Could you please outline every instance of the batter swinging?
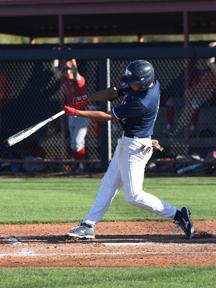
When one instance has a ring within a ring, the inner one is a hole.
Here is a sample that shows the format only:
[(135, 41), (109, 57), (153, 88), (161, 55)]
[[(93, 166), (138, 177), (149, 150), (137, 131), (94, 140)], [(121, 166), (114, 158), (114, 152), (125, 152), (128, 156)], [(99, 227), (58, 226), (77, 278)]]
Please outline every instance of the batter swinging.
[(123, 129), (123, 135), (119, 140), (112, 160), (101, 182), (96, 199), (92, 207), (79, 226), (72, 229), (65, 236), (69, 238), (86, 239), (95, 237), (94, 228), (95, 224), (101, 220), (108, 209), (112, 201), (120, 188), (123, 187), (125, 199), (131, 204), (156, 214), (159, 216), (173, 219), (175, 223), (180, 226), (188, 238), (194, 237), (194, 231), (192, 223), (190, 219), (190, 210), (185, 206), (178, 209), (166, 203), (155, 196), (143, 191), (144, 171), (147, 164), (152, 155), (152, 142), (151, 138), (158, 112), (160, 99), (160, 84), (155, 78), (154, 68), (150, 62), (143, 60), (137, 60), (132, 62), (128, 65), (122, 78), (120, 89), (113, 87), (100, 91), (94, 95), (88, 100), (97, 101), (112, 100), (117, 97), (123, 96), (123, 100), (121, 104), (115, 107), (108, 113), (100, 111), (82, 111), (72, 107), (65, 106), (65, 110), (68, 115), (93, 119), (99, 121), (107, 121), (117, 119), (120, 123)]

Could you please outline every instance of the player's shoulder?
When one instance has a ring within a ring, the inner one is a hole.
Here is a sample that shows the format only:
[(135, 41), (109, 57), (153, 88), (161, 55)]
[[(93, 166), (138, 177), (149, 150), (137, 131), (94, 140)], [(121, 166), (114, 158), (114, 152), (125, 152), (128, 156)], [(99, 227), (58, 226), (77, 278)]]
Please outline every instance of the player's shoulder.
[(160, 93), (160, 84), (158, 80), (156, 80), (153, 84), (148, 90), (148, 93), (146, 93), (151, 95), (152, 94), (156, 95)]

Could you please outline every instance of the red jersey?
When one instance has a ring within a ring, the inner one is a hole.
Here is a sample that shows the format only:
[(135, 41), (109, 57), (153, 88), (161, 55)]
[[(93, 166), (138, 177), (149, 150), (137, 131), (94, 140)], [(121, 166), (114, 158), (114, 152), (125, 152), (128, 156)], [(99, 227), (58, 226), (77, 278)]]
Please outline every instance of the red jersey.
[(73, 107), (74, 103), (83, 102), (81, 106), (80, 105), (80, 109), (84, 110), (87, 109), (87, 102), (83, 101), (87, 99), (86, 88), (86, 82), (84, 77), (80, 75), (80, 79), (78, 80), (69, 79), (68, 77), (64, 77), (63, 81), (63, 85), (66, 98), (66, 105), (71, 106)]

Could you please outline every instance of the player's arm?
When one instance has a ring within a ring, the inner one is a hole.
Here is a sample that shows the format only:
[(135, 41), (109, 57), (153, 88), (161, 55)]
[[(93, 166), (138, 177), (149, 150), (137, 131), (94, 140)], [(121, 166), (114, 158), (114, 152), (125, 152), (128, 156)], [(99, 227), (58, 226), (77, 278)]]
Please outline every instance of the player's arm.
[(61, 79), (63, 72), (62, 74), (62, 69), (60, 69), (60, 61), (57, 59), (55, 59), (52, 64), (52, 70), (56, 79), (58, 80)]
[[(209, 64), (214, 63), (215, 63), (215, 57), (212, 57), (208, 59), (208, 63), (211, 63)], [(216, 41), (214, 42), (209, 43), (209, 47), (213, 47), (211, 48), (216, 47)]]
[(89, 96), (88, 101), (91, 102), (102, 101), (106, 101), (111, 100), (117, 97), (118, 95), (118, 89), (115, 87), (109, 87), (111, 88), (107, 88), (103, 90), (98, 91), (93, 94)]
[(113, 86), (109, 88), (99, 91), (95, 93), (89, 97), (89, 101), (95, 102), (96, 101), (111, 101), (119, 97), (125, 96), (131, 89), (128, 85), (127, 83), (126, 83), (122, 80), (119, 87)]
[[(212, 72), (215, 74), (216, 74), (216, 61), (215, 57), (212, 57), (207, 60), (207, 64)], [(209, 42), (209, 47), (216, 47), (216, 42), (211, 42), (210, 44)]]
[(74, 108), (79, 109), (79, 107), (80, 107), (87, 104), (91, 102), (96, 102), (111, 101), (119, 97), (125, 96), (128, 92), (129, 92), (130, 88), (128, 85), (123, 82), (122, 82), (119, 88), (118, 88), (114, 86), (98, 91), (91, 95), (87, 97), (83, 97), (81, 100), (77, 100), (77, 104), (76, 101), (73, 106)]
[(64, 106), (64, 109), (66, 113), (66, 115), (70, 115), (71, 116), (87, 118), (92, 120), (101, 121), (108, 121), (114, 119), (111, 112), (96, 111), (84, 110), (79, 110), (72, 107), (66, 106)]
[(90, 96), (84, 95), (82, 98), (78, 97), (76, 98), (73, 104), (73, 108), (79, 109), (81, 107), (86, 105), (91, 102), (104, 101), (111, 100), (117, 97), (117, 95), (118, 95), (115, 87), (112, 87), (96, 92)]

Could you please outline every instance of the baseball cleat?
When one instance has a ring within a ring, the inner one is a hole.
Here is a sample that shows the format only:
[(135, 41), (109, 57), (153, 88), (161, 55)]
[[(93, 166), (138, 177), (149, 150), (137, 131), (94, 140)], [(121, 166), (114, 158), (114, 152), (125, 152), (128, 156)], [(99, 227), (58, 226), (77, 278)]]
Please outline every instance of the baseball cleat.
[(72, 240), (89, 239), (94, 239), (95, 237), (94, 231), (92, 227), (88, 226), (84, 223), (81, 224), (75, 228), (70, 230), (66, 233), (65, 238), (67, 240), (74, 239)]
[(194, 228), (192, 223), (190, 219), (191, 212), (190, 211), (186, 206), (184, 206), (178, 209), (174, 218), (174, 223), (178, 225), (184, 232), (186, 234), (187, 238), (192, 239), (194, 236)]

